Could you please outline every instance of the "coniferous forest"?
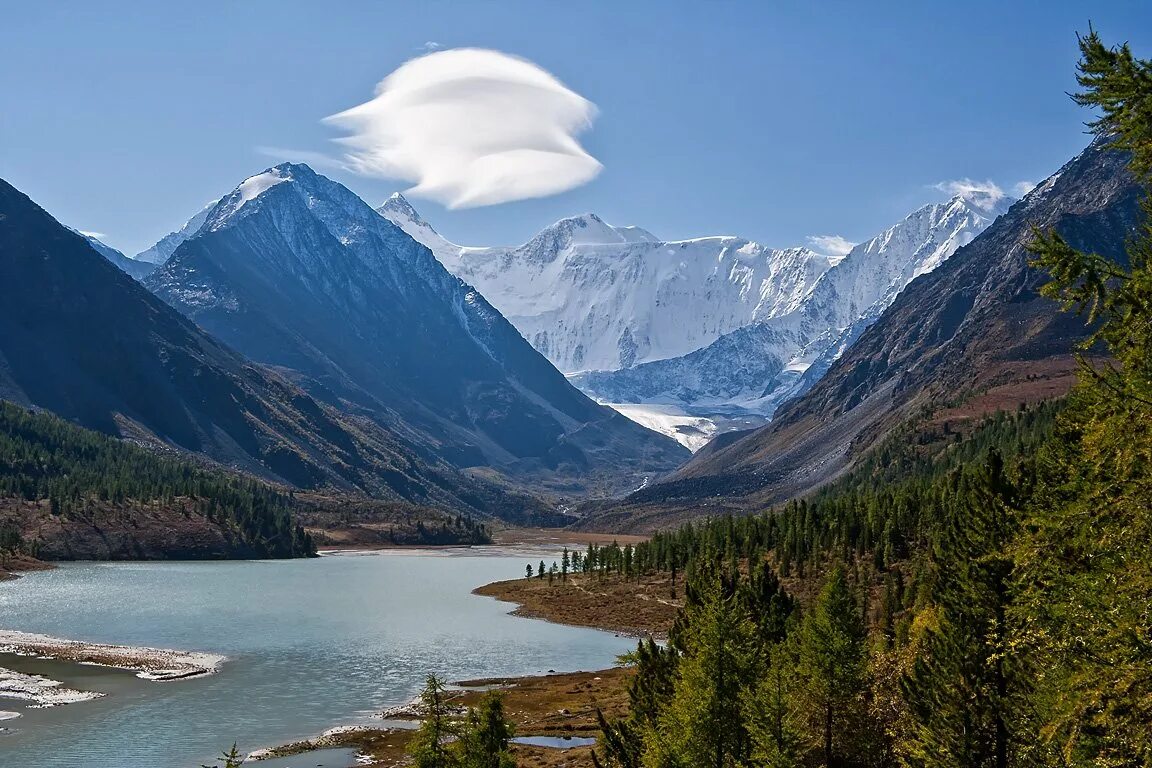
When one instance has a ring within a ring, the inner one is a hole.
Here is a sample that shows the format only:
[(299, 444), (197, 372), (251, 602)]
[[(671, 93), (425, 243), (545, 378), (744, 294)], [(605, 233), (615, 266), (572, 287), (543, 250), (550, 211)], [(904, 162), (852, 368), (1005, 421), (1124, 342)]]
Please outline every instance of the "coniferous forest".
[[(160, 502), (172, 506), (182, 499), (187, 514), (203, 516), (233, 532), (254, 556), (287, 557), (315, 554), (310, 536), (292, 520), (292, 502), (289, 496), (258, 480), (161, 456), (143, 448), (78, 427), (48, 413), (35, 413), (6, 402), (0, 402), (0, 498), (49, 503), (50, 514), (67, 519), (87, 515), (97, 508), (133, 502)], [(18, 532), (8, 527), (0, 541), (0, 547), (11, 549), (22, 545)]]
[[(1082, 357), (1079, 383), (1066, 401), (995, 416), (966, 437), (889, 440), (849, 475), (812, 497), (754, 517), (715, 519), (657, 535), (637, 547), (593, 547), (576, 561), (586, 571), (636, 576), (655, 570), (684, 574), (685, 605), (665, 647), (645, 641), (628, 660), (636, 667), (627, 718), (604, 721), (597, 764), (633, 768), (756, 766), (1152, 766), (1152, 223), (1152, 203), (1144, 199), (1145, 222), (1121, 262), (1078, 251), (1053, 232), (1035, 232), (1032, 263), (1051, 275), (1044, 292), (1095, 329), (1083, 350), (1107, 351), (1110, 363)], [(1109, 49), (1094, 31), (1082, 38), (1076, 103), (1098, 110), (1091, 130), (1129, 156), (1131, 173), (1147, 188), (1152, 179), (1152, 62), (1137, 59), (1126, 45)]]

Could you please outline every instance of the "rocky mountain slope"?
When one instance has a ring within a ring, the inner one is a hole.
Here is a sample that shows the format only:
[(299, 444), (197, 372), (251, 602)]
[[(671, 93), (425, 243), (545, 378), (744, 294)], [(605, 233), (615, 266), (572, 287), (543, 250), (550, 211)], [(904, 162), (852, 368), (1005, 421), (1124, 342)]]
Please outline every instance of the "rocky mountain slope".
[(1124, 157), (1095, 143), (1015, 205), (994, 224), (937, 269), (915, 279), (805, 395), (783, 407), (769, 426), (740, 436), (719, 449), (706, 451), (671, 478), (630, 496), (623, 504), (597, 510), (588, 525), (636, 529), (723, 509), (742, 511), (801, 495), (838, 476), (899, 425), (915, 418), (963, 420), (990, 411), (1063, 394), (1074, 380), (1073, 345), (1087, 334), (1082, 320), (1063, 312), (1037, 292), (1046, 278), (1029, 266), (1028, 244), (1034, 227), (1055, 227), (1076, 247), (1109, 254), (1122, 254), (1125, 241), (1137, 227), (1139, 191), (1126, 171)]
[(454, 468), (365, 417), (341, 412), (316, 400), (282, 375), (254, 364), (197, 327), (97, 253), (86, 239), (61, 225), (19, 191), (0, 180), (0, 398), (48, 410), (80, 425), (181, 454), (201, 454), (229, 466), (299, 487), (326, 487), (367, 492), (381, 497), (459, 509), (523, 511), (541, 507), (539, 502), (521, 502), (487, 483), (463, 477)]
[(157, 268), (155, 264), (140, 261), (127, 257), (120, 251), (108, 245), (92, 235), (70, 228), (69, 229), (82, 237), (99, 253), (117, 267), (137, 280), (141, 280)]
[(310, 392), (330, 403), (355, 408), (458, 467), (498, 472), (518, 480), (544, 484), (556, 492), (604, 494), (629, 490), (681, 463), (688, 453), (680, 446), (589, 400), (574, 387), (507, 322), (476, 289), (449, 273), (431, 253), (345, 188), (302, 165), (283, 164), (246, 180), (212, 209), (194, 236), (184, 241), (145, 283), (162, 299), (252, 359), (305, 375)]
[(209, 214), (219, 201), (217, 200), (209, 203), (192, 217), (179, 229), (166, 235), (151, 247), (137, 254), (134, 258), (137, 261), (160, 265), (164, 264), (180, 244), (196, 234), (203, 225)]

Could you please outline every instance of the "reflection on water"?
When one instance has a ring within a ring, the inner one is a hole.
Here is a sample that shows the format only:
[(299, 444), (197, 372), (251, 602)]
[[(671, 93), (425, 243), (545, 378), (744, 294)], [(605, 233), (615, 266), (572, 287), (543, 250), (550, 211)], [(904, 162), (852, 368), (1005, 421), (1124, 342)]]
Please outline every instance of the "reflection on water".
[(20, 712), (23, 717), (3, 722), (11, 731), (0, 742), (3, 765), (35, 765), (39, 768), (119, 768), (124, 765), (181, 768), (200, 765), (237, 740), (244, 751), (313, 736), (336, 724), (371, 723), (370, 714), (410, 700), (420, 689), (425, 675), (435, 672), (450, 680), (607, 667), (633, 642), (605, 633), (507, 616), (509, 605), (469, 594), (477, 585), (522, 574), (525, 562), (541, 559), (540, 553), (430, 556), (413, 553), (328, 557), (307, 561), (123, 564), (73, 564), (0, 584), (0, 627), (100, 642), (220, 652), (229, 656), (219, 675), (170, 683), (149, 683), (126, 672), (18, 657), (0, 657), (0, 666), (51, 676), (71, 687), (107, 692), (103, 699), (45, 710), (25, 710), (18, 703), (0, 699), (0, 709)]

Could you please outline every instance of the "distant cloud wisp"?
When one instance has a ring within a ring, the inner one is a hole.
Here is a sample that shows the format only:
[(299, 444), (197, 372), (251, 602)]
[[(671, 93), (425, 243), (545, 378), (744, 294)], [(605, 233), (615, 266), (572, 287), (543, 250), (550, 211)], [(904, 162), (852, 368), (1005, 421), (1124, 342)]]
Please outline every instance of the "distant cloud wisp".
[[(978, 181), (967, 178), (936, 183), (932, 187), (951, 196), (959, 196), (979, 206), (990, 208), (1006, 198), (1008, 194), (997, 184), (990, 180)], [(1031, 181), (1023, 180), (1011, 185), (1011, 197), (1018, 199), (1023, 197), (1036, 187), (1036, 183)]]
[(839, 235), (814, 235), (807, 238), (809, 245), (818, 252), (824, 255), (836, 258), (842, 258), (847, 255), (856, 244)]
[(1023, 180), (1016, 183), (1012, 188), (1013, 195), (1019, 198), (1023, 197), (1033, 190), (1037, 185), (1037, 183), (1032, 181)]
[(980, 181), (965, 178), (961, 179), (939, 182), (932, 187), (951, 196), (959, 196), (969, 200), (993, 204), (1004, 198), (1005, 194), (1001, 187), (990, 180)]
[(336, 140), (346, 149), (339, 162), (350, 171), (367, 176), (401, 179), (415, 183), (406, 193), (436, 200), (451, 208), (476, 207), (556, 194), (590, 182), (603, 166), (580, 145), (575, 136), (589, 127), (596, 114), (595, 106), (534, 63), (497, 51), (482, 49), (453, 49), (433, 52), (406, 62), (380, 83), (372, 100), (324, 119), (326, 123), (346, 131), (348, 136)]

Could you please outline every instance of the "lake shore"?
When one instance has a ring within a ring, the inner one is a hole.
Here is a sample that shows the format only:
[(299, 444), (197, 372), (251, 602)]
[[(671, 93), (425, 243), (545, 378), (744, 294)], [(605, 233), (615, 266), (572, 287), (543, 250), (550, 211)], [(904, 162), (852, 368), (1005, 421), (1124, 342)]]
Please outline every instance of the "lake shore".
[(0, 560), (0, 581), (4, 581), (19, 578), (22, 573), (34, 571), (49, 570), (56, 566), (22, 554), (5, 553)]
[[(504, 691), (505, 709), (518, 737), (557, 737), (552, 746), (517, 744), (511, 749), (520, 768), (593, 768), (590, 747), (582, 740), (599, 738), (600, 731), (596, 715), (597, 708), (611, 719), (625, 715), (628, 704), (627, 685), (634, 671), (624, 666), (604, 670), (506, 678), (483, 678), (457, 682), (456, 701), (461, 707), (475, 705), (487, 690)], [(565, 580), (535, 578), (493, 582), (474, 589), (473, 593), (518, 605), (512, 614), (563, 624), (604, 630), (635, 637), (666, 638), (682, 601), (673, 598), (673, 585), (668, 575), (650, 576), (637, 580), (576, 574)], [(354, 749), (368, 764), (392, 768), (406, 765), (406, 748), (419, 719), (419, 707), (414, 703), (382, 712), (382, 720), (405, 720), (404, 727), (336, 727), (313, 739), (254, 752), (249, 759), (282, 757), (335, 747)], [(572, 543), (570, 537), (543, 531), (514, 541), (499, 541), (495, 546)], [(573, 747), (564, 747), (564, 739), (576, 739)], [(559, 535), (558, 541), (548, 541), (550, 535)]]
[(569, 574), (567, 580), (532, 577), (495, 582), (476, 588), (473, 593), (518, 605), (512, 614), (558, 623), (604, 630), (635, 637), (665, 639), (682, 604), (682, 583), (673, 584), (668, 575), (646, 576), (636, 580), (626, 580), (618, 576), (601, 576), (582, 574)]
[[(475, 705), (488, 690), (502, 690), (505, 696), (505, 710), (515, 729), (516, 737), (553, 737), (555, 746), (515, 744), (511, 751), (519, 768), (589, 768), (593, 765), (587, 740), (599, 736), (596, 714), (597, 708), (610, 718), (622, 716), (627, 711), (627, 686), (633, 672), (630, 668), (616, 667), (607, 670), (553, 674), (538, 676), (468, 680), (456, 683), (455, 702), (462, 707)], [(381, 727), (347, 726), (330, 729), (316, 738), (253, 752), (248, 757), (257, 764), (264, 759), (297, 755), (335, 747), (354, 749), (368, 765), (397, 768), (406, 764), (406, 749), (418, 721), (412, 720), (401, 726)], [(394, 715), (401, 710), (408, 718), (417, 713), (410, 707), (402, 707), (381, 714)], [(574, 746), (563, 746), (570, 738)]]
[[(588, 741), (599, 735), (594, 712), (599, 707), (608, 715), (626, 708), (629, 670), (619, 668), (599, 671), (462, 681), (461, 703), (474, 703), (487, 689), (498, 688), (506, 691), (509, 717), (516, 725), (518, 736), (556, 739), (546, 744), (519, 744), (515, 747), (518, 765), (543, 768), (558, 766), (592, 766)], [(82, 642), (23, 632), (0, 631), (0, 651), (131, 670), (149, 680), (175, 680), (210, 674), (224, 661), (223, 656)], [(269, 750), (256, 750), (253, 757), (277, 757), (330, 748), (352, 749), (373, 759), (376, 765), (401, 765), (414, 722), (382, 721), (379, 727), (359, 725), (332, 728), (318, 737)], [(357, 560), (375, 550), (384, 556), (400, 554), (397, 549), (434, 558), (494, 555), (552, 559), (565, 544), (571, 549), (586, 546), (588, 535), (538, 529), (522, 536), (500, 536), (494, 545), (470, 547), (366, 547), (338, 553)], [(651, 603), (663, 615), (647, 615), (643, 623), (610, 622), (588, 610), (577, 621), (571, 610), (539, 617), (554, 623), (609, 630), (620, 634), (661, 636), (676, 608), (643, 595), (647, 589), (654, 594), (665, 587), (655, 583), (644, 585), (632, 603)], [(581, 595), (591, 603), (612, 604), (636, 586), (607, 579), (581, 584), (581, 577), (572, 576), (568, 582), (555, 581), (551, 594)], [(513, 584), (502, 590), (499, 599), (512, 601), (532, 593), (531, 602), (548, 603), (548, 595), (538, 594), (542, 585), (534, 579), (492, 583), (476, 589), (481, 594), (491, 586)], [(547, 657), (537, 663), (536, 669), (546, 669)], [(607, 536), (596, 541), (607, 543), (619, 537)], [(508, 613), (532, 615), (519, 608)], [(569, 748), (565, 737), (577, 738)], [(489, 569), (488, 579), (500, 574)], [(633, 609), (632, 617), (645, 615)]]

